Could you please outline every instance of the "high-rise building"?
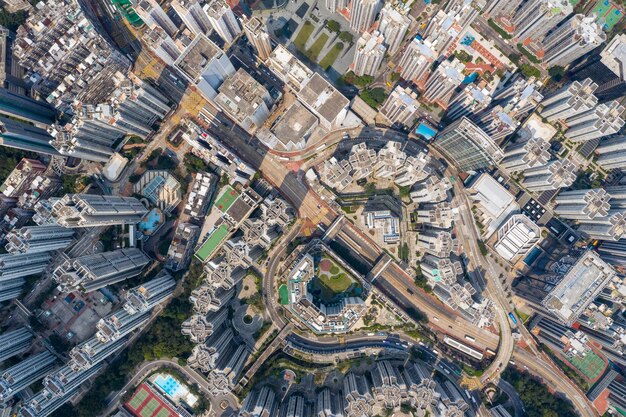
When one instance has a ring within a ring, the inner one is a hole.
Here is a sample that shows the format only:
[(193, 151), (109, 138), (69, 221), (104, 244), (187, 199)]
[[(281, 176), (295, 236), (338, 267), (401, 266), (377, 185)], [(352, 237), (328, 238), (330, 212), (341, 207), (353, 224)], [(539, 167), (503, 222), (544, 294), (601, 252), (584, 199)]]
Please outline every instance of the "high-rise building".
[(173, 294), (176, 283), (170, 274), (163, 269), (155, 278), (129, 290), (124, 294), (125, 303), (123, 308), (131, 315), (151, 310), (155, 306), (163, 301)]
[(74, 390), (59, 396), (53, 396), (46, 390), (42, 390), (28, 400), (19, 410), (17, 415), (20, 417), (45, 417), (51, 414), (72, 398), (78, 391), (78, 388), (74, 388)]
[(373, 24), (382, 5), (382, 0), (352, 0), (350, 8), (350, 26), (354, 31), (359, 32), (368, 31)]
[(520, 43), (529, 38), (536, 40), (542, 39), (547, 33), (558, 25), (563, 20), (573, 12), (573, 7), (568, 0), (529, 0), (517, 11), (513, 18), (513, 24), (515, 27), (515, 35)]
[(4, 116), (18, 118), (32, 123), (44, 129), (56, 121), (57, 111), (51, 106), (48, 103), (10, 92), (8, 89), (0, 88), (0, 114)]
[(387, 49), (384, 43), (384, 37), (377, 31), (370, 33), (365, 31), (357, 41), (353, 64), (353, 71), (357, 76), (370, 75), (376, 75), (385, 57)]
[(14, 330), (8, 331), (0, 334), (0, 361), (3, 361), (25, 351), (31, 347), (33, 336), (32, 332), (25, 327), (21, 327)]
[(40, 253), (8, 254), (0, 254), (0, 282), (11, 280), (15, 278), (20, 278), (40, 273), (44, 271), (51, 259), (50, 253), (42, 252)]
[(325, 5), (328, 10), (332, 12), (334, 12), (337, 10), (342, 10), (348, 6), (349, 2), (349, 0), (325, 0)]
[(276, 395), (272, 389), (267, 386), (264, 386), (259, 390), (252, 391), (245, 399), (240, 412), (241, 417), (271, 416), (278, 415), (278, 407), (280, 400), (276, 398)]
[(453, 96), (447, 110), (446, 117), (451, 120), (455, 120), (463, 116), (469, 116), (477, 114), (489, 106), (491, 102), (491, 96), (489, 92), (486, 88), (480, 88), (472, 83), (464, 88), (461, 92)]
[(582, 142), (618, 133), (625, 123), (622, 115), (624, 112), (624, 107), (616, 101), (600, 104), (593, 109), (573, 115), (564, 121), (569, 126), (564, 135), (569, 139), (575, 142)]
[(465, 66), (462, 62), (455, 58), (452, 60), (443, 61), (431, 75), (426, 82), (423, 95), (423, 99), (431, 103), (438, 103), (442, 108), (446, 109), (451, 98), (457, 87), (461, 85), (466, 76), (463, 73)]
[(148, 211), (140, 201), (133, 197), (127, 197), (104, 195), (76, 194), (67, 194), (53, 204), (51, 216), (55, 219), (58, 224), (64, 227), (89, 227), (115, 225), (130, 224), (138, 223)]
[(560, 26), (547, 36), (542, 42), (544, 53), (543, 62), (546, 67), (559, 66), (565, 67), (575, 60), (581, 57), (599, 46), (606, 41), (607, 36), (600, 24), (597, 24), (595, 16), (586, 17), (581, 14), (577, 14)]
[(46, 350), (30, 356), (24, 360), (2, 371), (0, 378), (0, 401), (6, 402), (15, 395), (36, 381), (42, 378), (55, 367), (56, 356)]
[(173, 0), (170, 4), (187, 28), (196, 36), (209, 34), (212, 28), (212, 27), (207, 14), (198, 0)]
[(156, 0), (135, 0), (134, 10), (150, 30), (158, 27), (163, 29), (169, 36), (173, 37), (178, 31), (178, 27), (162, 8)]
[(592, 109), (597, 105), (598, 101), (597, 97), (593, 94), (598, 85), (588, 78), (581, 82), (575, 81), (565, 86), (541, 102), (543, 108), (540, 113), (542, 117), (546, 118), (550, 122), (561, 119), (563, 120), (573, 115), (581, 113)]
[(105, 344), (120, 340), (147, 322), (150, 317), (150, 311), (136, 314), (129, 314), (125, 309), (121, 309), (101, 319), (100, 319), (96, 325), (97, 331), (95, 337), (98, 341)]
[(590, 220), (599, 217), (603, 217), (607, 216), (611, 207), (609, 202), (612, 196), (603, 189), (592, 189), (574, 190), (560, 192), (555, 201), (554, 213), (564, 218), (572, 220)]
[(457, 43), (473, 21), (477, 17), (484, 2), (480, 1), (462, 0), (454, 0), (448, 2), (443, 10), (439, 10), (430, 20), (424, 32), (423, 37), (429, 39), (437, 55), (448, 55), (452, 53)]
[(249, 19), (244, 17), (242, 21), (244, 31), (248, 40), (253, 46), (260, 60), (264, 61), (268, 59), (272, 52), (272, 47), (270, 38), (264, 25), (258, 17), (253, 17)]
[(602, 140), (595, 151), (599, 156), (597, 162), (599, 166), (606, 170), (624, 168), (626, 168), (626, 137), (622, 136), (618, 137)]
[(522, 0), (488, 0), (485, 6), (482, 11), (482, 13), (492, 18), (501, 17), (509, 17), (513, 15), (522, 2)]
[(438, 56), (428, 39), (421, 40), (423, 39), (414, 38), (409, 44), (405, 52), (400, 59), (398, 66), (400, 69), (400, 75), (403, 79), (416, 82), (416, 83), (423, 79), (427, 74)]
[(504, 156), (499, 165), (511, 172), (514, 172), (547, 164), (551, 156), (549, 150), (551, 145), (541, 138), (537, 138), (533, 137), (526, 141), (510, 144), (504, 151)]
[(460, 169), (466, 171), (474, 170), (483, 168), (496, 164), (503, 158), (504, 154), (498, 145), (483, 131), (466, 117), (462, 117), (453, 123), (449, 125), (441, 132), (437, 136), (434, 142), (434, 146), (448, 158)]
[(486, 110), (472, 118), (478, 126), (495, 141), (498, 141), (508, 136), (514, 132), (520, 124), (519, 121), (508, 112), (500, 104)]
[(236, 37), (240, 34), (242, 30), (232, 10), (225, 0), (209, 0), (209, 2), (203, 7), (209, 19), (210, 24), (218, 35), (228, 44), (232, 43)]
[(174, 64), (174, 67), (179, 70), (181, 74), (196, 86), (205, 97), (212, 100), (217, 96), (217, 91), (221, 84), (229, 77), (235, 74), (236, 70), (227, 55), (216, 45), (203, 34), (199, 34), (194, 39), (185, 49)]
[(49, 225), (51, 226), (28, 226), (12, 230), (6, 237), (7, 243), (5, 247), (8, 252), (13, 254), (22, 253), (31, 253), (44, 252), (65, 249), (73, 240), (74, 231), (60, 226)]
[(405, 35), (411, 23), (411, 18), (401, 12), (389, 2), (384, 5), (381, 11), (377, 30), (384, 36), (384, 40), (388, 48), (389, 54), (393, 55), (399, 50)]
[(404, 88), (397, 86), (391, 93), (380, 110), (380, 114), (393, 124), (399, 126), (412, 127), (416, 118), (419, 107), (419, 103), (417, 99), (417, 94), (408, 87)]
[(77, 371), (86, 370), (98, 364), (115, 352), (122, 348), (126, 344), (126, 339), (121, 338), (116, 340), (103, 343), (94, 336), (86, 341), (72, 348), (68, 355), (70, 359), (67, 364), (73, 371)]
[(343, 397), (342, 397), (341, 393), (333, 394), (329, 388), (325, 388), (317, 394), (316, 403), (315, 416), (320, 417), (334, 417), (343, 415), (344, 409)]
[(545, 165), (528, 169), (524, 172), (525, 176), (522, 184), (529, 190), (534, 192), (550, 190), (554, 190), (570, 186), (574, 183), (578, 169), (575, 165), (565, 158), (564, 160), (554, 160)]
[[(43, 381), (44, 389), (49, 397), (64, 398), (66, 402), (74, 391), (102, 369), (102, 364), (98, 364), (85, 370), (74, 371), (67, 364), (58, 370), (46, 376)], [(35, 416), (41, 416), (38, 412)]]
[(11, 119), (4, 117), (0, 117), (0, 145), (38, 153), (56, 156), (60, 155), (59, 151), (52, 146), (53, 137), (45, 130), (21, 121)]
[(583, 65), (573, 73), (573, 79), (582, 81), (587, 78), (591, 78), (598, 86), (594, 93), (600, 100), (611, 100), (623, 97), (626, 93), (626, 34), (617, 34), (602, 51), (601, 53), (590, 58), (588, 62)]
[(90, 292), (121, 281), (137, 276), (151, 260), (141, 250), (134, 248), (122, 249), (91, 255), (82, 256), (78, 258), (66, 260), (54, 270), (53, 277), (66, 292), (79, 290)]

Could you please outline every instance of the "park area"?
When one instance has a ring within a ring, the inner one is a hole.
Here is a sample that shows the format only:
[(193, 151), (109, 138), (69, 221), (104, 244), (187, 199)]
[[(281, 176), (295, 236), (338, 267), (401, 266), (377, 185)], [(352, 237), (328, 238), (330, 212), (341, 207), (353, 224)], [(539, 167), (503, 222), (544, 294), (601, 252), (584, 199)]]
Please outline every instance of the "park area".
[(589, 351), (583, 356), (573, 356), (567, 358), (568, 362), (581, 372), (582, 372), (586, 379), (591, 382), (595, 382), (603, 373), (607, 365), (605, 361), (593, 351)]
[(361, 287), (358, 283), (349, 273), (330, 257), (326, 255), (322, 255), (318, 265), (316, 277), (311, 284), (311, 292), (317, 296), (325, 303), (335, 302), (340, 298), (347, 295), (359, 295), (361, 291)]

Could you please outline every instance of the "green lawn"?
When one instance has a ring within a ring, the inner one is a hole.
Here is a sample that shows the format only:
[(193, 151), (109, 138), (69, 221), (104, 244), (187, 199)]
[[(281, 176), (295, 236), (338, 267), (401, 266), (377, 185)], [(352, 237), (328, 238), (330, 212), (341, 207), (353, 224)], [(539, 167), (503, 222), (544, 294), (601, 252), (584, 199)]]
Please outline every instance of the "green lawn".
[(324, 70), (328, 70), (332, 66), (344, 47), (343, 43), (339, 42), (334, 44), (330, 51), (325, 55), (322, 59), (319, 64)]
[(326, 33), (321, 33), (315, 41), (312, 46), (308, 49), (306, 53), (310, 60), (317, 61), (317, 59), (329, 38)]
[(202, 262), (206, 261), (215, 251), (217, 248), (229, 234), (229, 230), (226, 226), (222, 224), (215, 230), (213, 232), (206, 241), (200, 248), (197, 252), (196, 255)]
[(305, 21), (305, 22), (294, 41), (294, 43), (298, 49), (304, 53), (305, 51), (305, 45), (310, 36), (314, 29), (314, 25), (309, 21)]
[(289, 295), (287, 285), (284, 284), (279, 287), (280, 304), (285, 305), (289, 304)]
[(330, 289), (333, 292), (337, 294), (345, 291), (349, 289), (353, 282), (347, 273), (343, 272), (341, 272), (332, 275), (320, 274), (319, 279), (323, 285)]

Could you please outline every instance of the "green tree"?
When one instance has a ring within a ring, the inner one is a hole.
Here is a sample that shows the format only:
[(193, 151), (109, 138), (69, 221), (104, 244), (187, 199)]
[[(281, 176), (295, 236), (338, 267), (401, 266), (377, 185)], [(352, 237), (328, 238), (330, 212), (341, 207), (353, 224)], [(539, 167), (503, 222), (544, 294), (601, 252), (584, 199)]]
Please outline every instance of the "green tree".
[(334, 20), (330, 20), (326, 22), (326, 28), (330, 31), (335, 33), (339, 33), (341, 29), (341, 27), (340, 23)]
[(556, 82), (561, 81), (561, 80), (565, 74), (565, 68), (564, 68), (560, 66), (553, 66), (548, 69), (548, 72), (551, 78), (553, 78)]
[(533, 77), (539, 78), (541, 75), (540, 71), (535, 67), (531, 65), (527, 64), (523, 64), (519, 67), (524, 76), (528, 78)]
[(350, 32), (344, 31), (342, 31), (339, 35), (339, 39), (342, 41), (346, 43), (351, 43), (353, 40), (353, 36)]

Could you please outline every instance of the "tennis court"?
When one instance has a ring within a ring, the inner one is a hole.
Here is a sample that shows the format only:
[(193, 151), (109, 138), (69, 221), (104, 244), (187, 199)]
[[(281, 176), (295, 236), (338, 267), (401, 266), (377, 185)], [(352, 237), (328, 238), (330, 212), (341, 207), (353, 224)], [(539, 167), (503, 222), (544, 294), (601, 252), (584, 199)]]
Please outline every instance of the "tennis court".
[(140, 413), (141, 417), (151, 417), (160, 406), (160, 403), (155, 398), (151, 398), (145, 406), (141, 409)]
[(130, 400), (128, 403), (129, 407), (133, 409), (134, 410), (138, 410), (149, 395), (143, 388), (140, 388)]

